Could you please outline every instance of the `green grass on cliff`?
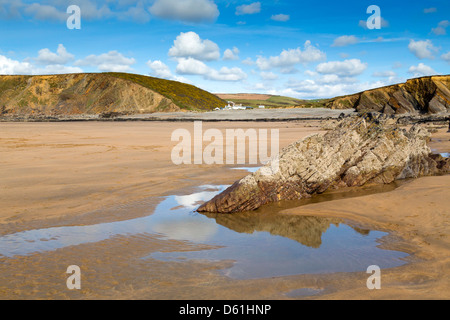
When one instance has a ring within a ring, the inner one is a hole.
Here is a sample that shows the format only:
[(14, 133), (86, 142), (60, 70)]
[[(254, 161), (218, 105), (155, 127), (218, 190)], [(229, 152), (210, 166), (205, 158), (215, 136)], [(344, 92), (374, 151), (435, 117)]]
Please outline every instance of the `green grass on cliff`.
[(227, 103), (215, 95), (191, 85), (179, 82), (135, 74), (121, 73), (104, 73), (106, 74), (115, 77), (131, 81), (159, 93), (160, 94), (171, 100), (182, 109), (187, 110), (195, 110), (206, 111), (213, 110), (218, 107), (223, 108)]
[(244, 99), (226, 99), (234, 102), (237, 104), (241, 104), (245, 106), (248, 106), (256, 108), (261, 105), (263, 105), (267, 108), (287, 108), (291, 107), (308, 108), (312, 108), (310, 107), (316, 108), (325, 107), (325, 103), (329, 100), (325, 99), (315, 100), (304, 100), (281, 96), (272, 96), (266, 100)]

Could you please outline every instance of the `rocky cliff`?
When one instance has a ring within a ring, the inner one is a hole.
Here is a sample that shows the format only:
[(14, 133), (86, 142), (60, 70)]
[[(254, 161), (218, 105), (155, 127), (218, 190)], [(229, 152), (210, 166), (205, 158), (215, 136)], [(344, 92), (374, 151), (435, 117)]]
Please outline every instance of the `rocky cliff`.
[[(254, 210), (265, 204), (282, 200), (292, 200), (310, 197), (314, 194), (320, 194), (327, 190), (371, 184), (388, 184), (398, 179), (413, 178), (428, 175), (450, 173), (450, 159), (443, 158), (439, 155), (432, 155), (427, 143), (430, 133), (417, 124), (408, 131), (398, 128), (394, 121), (386, 116), (369, 113), (359, 117), (346, 118), (333, 130), (324, 135), (312, 135), (285, 148), (274, 163), (265, 166), (235, 183), (229, 188), (199, 208), (199, 212), (231, 213)], [(278, 166), (272, 165), (278, 162)]]
[(334, 109), (347, 109), (352, 108), (360, 112), (378, 112), (388, 114), (403, 114), (407, 113), (420, 114), (432, 114), (444, 112), (450, 112), (450, 76), (437, 76), (418, 78), (409, 80), (405, 83), (390, 86), (366, 91), (357, 94), (335, 98), (326, 103), (326, 107)]
[(34, 76), (0, 76), (0, 115), (43, 115), (50, 116), (87, 114), (85, 115), (93, 115), (113, 113), (130, 114), (152, 113), (158, 111), (205, 110), (211, 110), (217, 107), (223, 107), (226, 103), (216, 96), (193, 86), (173, 81), (137, 75), (118, 73), (105, 73), (103, 74), (81, 74)]

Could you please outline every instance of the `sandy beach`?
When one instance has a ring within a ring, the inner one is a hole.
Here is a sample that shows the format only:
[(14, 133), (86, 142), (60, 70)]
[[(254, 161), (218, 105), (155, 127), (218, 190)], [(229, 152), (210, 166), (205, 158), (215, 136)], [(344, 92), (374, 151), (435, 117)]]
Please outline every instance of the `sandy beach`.
[[(184, 252), (215, 249), (215, 245), (167, 238), (152, 232), (113, 236), (106, 239), (10, 257), (0, 256), (0, 299), (343, 299), (449, 299), (450, 275), (450, 180), (448, 176), (426, 177), (406, 182), (392, 191), (304, 205), (282, 211), (285, 216), (310, 216), (345, 219), (364, 229), (379, 230), (390, 234), (382, 238), (380, 245), (384, 249), (401, 251), (409, 254), (404, 265), (382, 270), (382, 290), (367, 290), (365, 272), (346, 272), (319, 274), (308, 274), (241, 280), (227, 277), (222, 271), (234, 263), (229, 260), (188, 260), (166, 261), (147, 257), (156, 252)], [(0, 236), (4, 237), (29, 230), (74, 226), (92, 226), (150, 216), (163, 197), (189, 194), (202, 185), (228, 185), (248, 174), (243, 170), (230, 170), (230, 165), (174, 165), (171, 160), (171, 152), (176, 143), (171, 141), (172, 131), (182, 128), (192, 131), (193, 123), (147, 122), (70, 122), (66, 123), (2, 123), (0, 127), (0, 205)], [(324, 132), (317, 121), (276, 123), (226, 122), (205, 123), (204, 128), (228, 129), (247, 128), (279, 129), (281, 148), (311, 134)], [(76, 264), (83, 270), (83, 290), (71, 291), (66, 288), (67, 266)], [(450, 135), (444, 127), (433, 134), (430, 148), (439, 153), (450, 152)]]

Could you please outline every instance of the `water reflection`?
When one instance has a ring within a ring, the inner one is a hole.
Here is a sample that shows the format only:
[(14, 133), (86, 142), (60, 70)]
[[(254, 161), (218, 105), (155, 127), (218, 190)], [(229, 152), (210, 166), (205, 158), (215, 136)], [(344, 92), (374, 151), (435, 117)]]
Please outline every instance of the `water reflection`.
[(284, 202), (265, 206), (257, 211), (230, 215), (198, 214), (195, 210), (201, 202), (208, 201), (227, 187), (225, 186), (203, 186), (195, 193), (183, 196), (175, 195), (164, 198), (151, 215), (131, 220), (85, 226), (61, 227), (26, 231), (0, 237), (0, 255), (10, 257), (54, 250), (70, 246), (101, 241), (118, 235), (157, 234), (163, 238), (190, 241), (195, 243), (211, 245), (219, 249), (185, 252), (156, 252), (145, 258), (175, 261), (190, 259), (201, 259), (210, 261), (225, 260), (233, 262), (231, 267), (222, 272), (229, 277), (243, 279), (314, 273), (363, 271), (370, 265), (375, 264), (383, 268), (399, 266), (405, 263), (400, 258), (407, 257), (405, 253), (379, 249), (378, 244), (379, 239), (387, 234), (383, 232), (358, 229), (339, 219), (331, 218), (307, 217), (279, 214), (280, 210), (302, 204), (379, 191), (372, 189), (368, 190), (360, 189), (358, 193), (348, 189), (345, 194), (330, 193), (297, 202)]

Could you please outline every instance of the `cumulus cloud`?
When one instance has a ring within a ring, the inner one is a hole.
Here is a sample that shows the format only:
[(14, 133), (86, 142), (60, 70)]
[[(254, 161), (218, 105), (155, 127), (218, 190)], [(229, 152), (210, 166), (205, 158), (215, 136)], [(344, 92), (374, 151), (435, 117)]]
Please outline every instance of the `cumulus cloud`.
[(349, 35), (344, 35), (335, 39), (332, 45), (330, 46), (335, 47), (341, 47), (349, 45), (358, 43), (359, 42), (358, 38), (352, 35), (348, 36)]
[(170, 69), (167, 65), (162, 62), (158, 60), (157, 61), (153, 61), (149, 60), (147, 64), (150, 68), (152, 70), (152, 74), (159, 78), (170, 79), (172, 78), (172, 73)]
[(441, 56), (442, 59), (446, 61), (450, 64), (450, 51), (446, 53)]
[(153, 61), (149, 60), (147, 63), (148, 67), (152, 70), (151, 74), (156, 77), (165, 79), (170, 80), (178, 81), (180, 82), (189, 83), (190, 81), (183, 77), (180, 77), (173, 75), (170, 69), (166, 64), (159, 60)]
[(154, 4), (149, 8), (150, 13), (157, 17), (172, 20), (176, 20), (193, 23), (206, 22), (212, 22), (216, 20), (220, 13), (216, 4), (210, 0), (156, 0)]
[(260, 75), (263, 80), (275, 80), (279, 78), (275, 73), (271, 72), (261, 72)]
[(433, 58), (433, 52), (436, 52), (437, 50), (438, 49), (433, 46), (431, 40), (418, 41), (411, 40), (408, 46), (408, 48), (417, 58), (422, 59), (429, 58)]
[(66, 48), (61, 44), (59, 44), (56, 53), (50, 51), (48, 48), (42, 49), (38, 52), (38, 57), (34, 59), (38, 64), (45, 65), (63, 65), (74, 59), (74, 55), (67, 52)]
[(436, 28), (432, 28), (432, 33), (434, 33), (436, 35), (446, 35), (446, 28), (450, 25), (450, 21), (446, 20), (442, 20), (444, 21), (439, 22), (437, 27)]
[(242, 64), (250, 66), (252, 66), (256, 63), (250, 58), (246, 58), (245, 60), (242, 60)]
[(204, 62), (191, 58), (180, 58), (176, 70), (177, 74), (188, 75), (197, 75), (202, 76), (205, 80), (224, 81), (239, 81), (243, 80), (247, 78), (247, 74), (239, 68), (236, 67), (232, 68), (223, 67), (219, 70), (214, 69), (208, 66)]
[(26, 74), (31, 74), (32, 72), (32, 65), (28, 62), (21, 62), (14, 60), (13, 60), (2, 55), (0, 55), (0, 74), (5, 75)]
[(63, 74), (78, 73), (82, 73), (83, 71), (81, 68), (77, 67), (61, 65), (57, 64), (52, 64), (54, 65), (48, 65), (42, 68), (33, 68), (31, 74), (35, 75), (48, 74)]
[(368, 82), (359, 82), (352, 78), (344, 78), (332, 76), (328, 76), (313, 80), (315, 79), (299, 80), (291, 80), (285, 85), (285, 89), (278, 91), (268, 91), (269, 94), (285, 95), (303, 99), (308, 99), (327, 98), (352, 94), (375, 88), (384, 86), (390, 84), (384, 81)]
[(282, 14), (276, 14), (278, 15), (273, 15), (271, 16), (271, 20), (282, 22), (285, 22), (290, 20), (290, 15)]
[(58, 10), (56, 7), (48, 5), (44, 5), (37, 3), (32, 3), (32, 4), (25, 7), (24, 12), (28, 15), (32, 16), (36, 19), (41, 20), (52, 20), (65, 21), (68, 17), (66, 12), (64, 11)]
[(140, 23), (146, 23), (150, 21), (151, 17), (148, 11), (144, 8), (144, 4), (142, 1), (138, 1), (138, 3), (133, 7), (134, 6), (130, 7), (126, 11), (119, 15), (119, 19), (124, 20), (129, 20), (134, 21)]
[(74, 65), (79, 66), (92, 66), (97, 67), (98, 70), (104, 72), (128, 72), (132, 70), (131, 65), (135, 64), (136, 60), (133, 58), (128, 58), (124, 56), (120, 53), (116, 51), (112, 51), (99, 55), (90, 55), (83, 59), (76, 61)]
[(242, 5), (237, 7), (236, 10), (236, 15), (242, 15), (255, 14), (261, 12), (261, 3), (259, 2), (255, 2), (248, 5)]
[(52, 64), (40, 67), (38, 67), (27, 61), (20, 62), (6, 57), (0, 54), (0, 74), (7, 75), (30, 75), (53, 74), (80, 73), (84, 71), (77, 67), (67, 66), (59, 64)]
[(434, 70), (430, 67), (422, 63), (420, 63), (416, 66), (411, 66), (408, 71), (409, 73), (413, 74), (414, 77), (419, 77), (426, 76), (435, 75), (437, 74), (435, 70)]
[(188, 32), (186, 33), (181, 33), (176, 39), (173, 46), (169, 51), (169, 56), (176, 58), (193, 58), (197, 60), (206, 61), (218, 60), (220, 57), (220, 52), (219, 48), (217, 44), (209, 40), (202, 40), (198, 34), (194, 32)]
[(316, 67), (316, 71), (322, 74), (333, 74), (344, 77), (355, 76), (363, 73), (367, 68), (367, 63), (363, 63), (358, 59), (349, 59), (351, 60), (337, 61), (332, 61), (320, 64)]
[(268, 58), (260, 56), (256, 59), (256, 64), (260, 70), (269, 70), (273, 68), (281, 68), (285, 73), (289, 73), (289, 70), (292, 70), (296, 64), (313, 62), (322, 61), (326, 59), (326, 54), (317, 48), (312, 45), (310, 41), (306, 41), (303, 50), (300, 48), (287, 50), (283, 50), (279, 56), (272, 56)]
[(226, 49), (224, 53), (223, 60), (239, 60), (239, 54), (240, 52), (238, 48), (237, 47), (233, 47), (233, 49)]

